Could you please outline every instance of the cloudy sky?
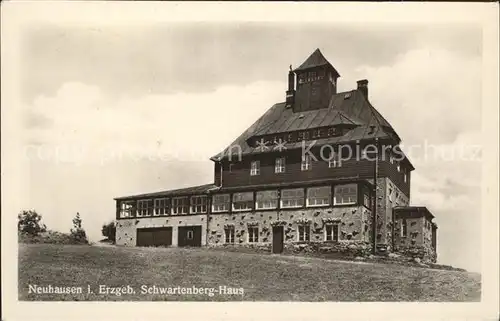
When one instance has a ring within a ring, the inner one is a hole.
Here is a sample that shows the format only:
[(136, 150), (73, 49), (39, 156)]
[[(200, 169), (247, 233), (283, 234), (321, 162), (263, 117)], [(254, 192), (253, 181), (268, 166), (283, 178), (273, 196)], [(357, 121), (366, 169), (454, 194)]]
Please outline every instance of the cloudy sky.
[(23, 33), (20, 56), (24, 121), (25, 154), (29, 159), (29, 196), (25, 200), (24, 208), (36, 208), (49, 228), (68, 232), (75, 212), (80, 213), (91, 240), (99, 240), (101, 224), (114, 219), (114, 197), (213, 182), (213, 165), (209, 158), (223, 148), (275, 103), (284, 101), (288, 66), (298, 66), (318, 47), (341, 75), (339, 90), (355, 89), (357, 79), (368, 78), (371, 103), (391, 122), (402, 138), (405, 146), (421, 146), (408, 152), (416, 169), (412, 175), (411, 204), (429, 206), (439, 225), (438, 236), (439, 262), (480, 271), (480, 254), (481, 168), (476, 154), (481, 130), (481, 76), (482, 38), (481, 29), (471, 25), (442, 25), (235, 23), (156, 23), (128, 26), (64, 27), (52, 25), (40, 25)]

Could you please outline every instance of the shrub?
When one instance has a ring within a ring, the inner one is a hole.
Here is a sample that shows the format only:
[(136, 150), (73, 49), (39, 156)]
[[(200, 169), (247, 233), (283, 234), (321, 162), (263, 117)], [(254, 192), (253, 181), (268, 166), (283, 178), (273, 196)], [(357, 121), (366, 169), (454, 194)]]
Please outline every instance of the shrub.
[(69, 234), (56, 231), (49, 230), (41, 233), (35, 236), (25, 233), (19, 233), (18, 241), (21, 243), (34, 243), (55, 244), (81, 244), (76, 242), (74, 238)]
[(70, 231), (70, 236), (72, 237), (75, 244), (88, 244), (88, 242), (85, 230), (81, 227), (82, 222), (82, 218), (81, 220), (80, 215), (78, 212), (73, 220), (73, 227)]
[(41, 233), (46, 231), (46, 226), (41, 221), (43, 217), (34, 210), (24, 210), (18, 214), (18, 232), (22, 234), (27, 234), (32, 236), (36, 236)]
[(109, 222), (111, 223), (104, 224), (101, 231), (103, 236), (114, 243), (115, 243), (116, 239), (116, 227), (114, 222)]

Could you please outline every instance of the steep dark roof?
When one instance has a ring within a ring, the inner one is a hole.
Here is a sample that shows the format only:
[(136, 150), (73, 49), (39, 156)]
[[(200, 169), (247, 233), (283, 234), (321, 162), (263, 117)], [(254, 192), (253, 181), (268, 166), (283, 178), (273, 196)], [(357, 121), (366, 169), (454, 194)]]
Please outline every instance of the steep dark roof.
[[(310, 129), (341, 124), (347, 124), (357, 126), (341, 136), (318, 139), (316, 143), (318, 146), (322, 144), (336, 144), (352, 142), (365, 139), (384, 138), (393, 139), (399, 142), (399, 138), (391, 126), (369, 102), (361, 91), (357, 90), (350, 91), (336, 94), (331, 97), (329, 108), (320, 109), (294, 113), (292, 108), (286, 108), (284, 103), (275, 104), (223, 151), (211, 159), (216, 160), (222, 155), (226, 155), (232, 146), (240, 146), (242, 155), (257, 153), (263, 153), (261, 149), (250, 147), (246, 141), (250, 138), (256, 136)], [(285, 144), (287, 149), (302, 148), (302, 142)], [(232, 148), (233, 153), (237, 150)]]
[(318, 48), (297, 68), (293, 70), (296, 72), (322, 66), (327, 66), (333, 70), (336, 74), (337, 78), (338, 77), (340, 76), (336, 69), (331, 65)]
[(144, 198), (153, 197), (157, 197), (178, 196), (185, 195), (206, 194), (210, 190), (216, 188), (217, 186), (213, 184), (207, 184), (203, 185), (195, 186), (180, 189), (168, 190), (150, 193), (141, 194), (119, 197), (115, 198), (115, 200), (124, 200)]

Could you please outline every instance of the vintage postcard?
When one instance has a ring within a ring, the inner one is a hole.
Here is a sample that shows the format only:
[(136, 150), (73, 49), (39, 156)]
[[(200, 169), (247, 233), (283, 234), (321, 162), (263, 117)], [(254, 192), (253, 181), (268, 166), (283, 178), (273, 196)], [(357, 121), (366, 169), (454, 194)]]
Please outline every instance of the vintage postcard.
[(2, 284), (6, 320), (92, 318), (257, 319), (399, 319), (408, 317), (426, 319), (494, 319), (498, 317), (498, 4), (438, 4), (230, 3), (12, 2), (2, 5)]

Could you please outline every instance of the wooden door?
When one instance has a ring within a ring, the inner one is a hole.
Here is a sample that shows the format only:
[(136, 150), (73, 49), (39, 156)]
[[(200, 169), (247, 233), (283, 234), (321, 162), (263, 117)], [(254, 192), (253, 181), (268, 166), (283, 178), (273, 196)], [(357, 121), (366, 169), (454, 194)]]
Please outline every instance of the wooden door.
[(284, 230), (283, 226), (274, 226), (273, 229), (273, 235), (272, 252), (275, 253), (282, 253), (284, 245), (283, 246), (284, 240)]
[(178, 245), (179, 247), (186, 246), (201, 247), (202, 230), (202, 226), (184, 226), (178, 228)]
[(137, 229), (137, 233), (136, 246), (170, 246), (172, 243), (172, 227), (162, 227), (160, 228), (143, 228)]

